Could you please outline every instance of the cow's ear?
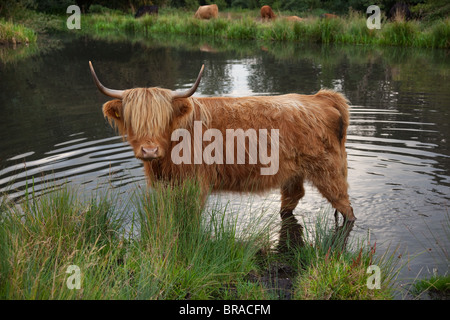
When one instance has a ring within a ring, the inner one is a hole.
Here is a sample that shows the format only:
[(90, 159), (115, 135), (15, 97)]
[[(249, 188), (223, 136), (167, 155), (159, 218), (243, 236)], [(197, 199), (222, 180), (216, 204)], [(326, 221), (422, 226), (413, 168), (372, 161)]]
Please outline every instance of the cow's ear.
[(180, 121), (185, 118), (193, 111), (193, 107), (191, 102), (187, 99), (177, 99), (173, 101), (174, 111), (174, 117), (176, 120), (180, 120)]
[(114, 100), (113, 100), (106, 102), (103, 106), (103, 113), (106, 118), (110, 121), (115, 120), (116, 122), (118, 121), (122, 121), (123, 113), (123, 108), (122, 101), (118, 99)]
[(105, 117), (106, 118), (107, 118), (111, 126), (116, 128), (118, 130), (120, 134), (124, 135), (125, 134), (125, 130), (123, 118), (123, 106), (122, 101), (117, 99), (118, 100), (113, 100), (106, 102), (103, 106), (103, 113)]

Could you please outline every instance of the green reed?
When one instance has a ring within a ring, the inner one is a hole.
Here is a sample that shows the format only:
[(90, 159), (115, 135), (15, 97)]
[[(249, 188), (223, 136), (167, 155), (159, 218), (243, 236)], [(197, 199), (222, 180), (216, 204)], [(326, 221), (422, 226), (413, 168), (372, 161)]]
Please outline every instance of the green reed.
[[(150, 191), (137, 188), (132, 196), (124, 202), (115, 192), (82, 200), (76, 196), (80, 193), (64, 187), (41, 196), (34, 195), (32, 186), (20, 204), (3, 201), (0, 207), (1, 218), (0, 240), (0, 298), (6, 299), (206, 299), (242, 296), (267, 297), (261, 285), (257, 283), (241, 287), (241, 291), (227, 289), (231, 283), (242, 282), (245, 276), (255, 268), (255, 255), (267, 237), (260, 231), (248, 229), (248, 235), (243, 239), (237, 235), (236, 223), (224, 216), (224, 209), (214, 208), (203, 214), (198, 201), (198, 185), (188, 182), (176, 187), (161, 185)], [(81, 289), (71, 289), (66, 285), (70, 275), (66, 273), (70, 265), (77, 265), (81, 271)]]
[(37, 37), (35, 33), (32, 29), (28, 28), (21, 24), (17, 24), (7, 21), (0, 19), (0, 44), (4, 44), (8, 43), (13, 44), (28, 43), (32, 43), (36, 42)]

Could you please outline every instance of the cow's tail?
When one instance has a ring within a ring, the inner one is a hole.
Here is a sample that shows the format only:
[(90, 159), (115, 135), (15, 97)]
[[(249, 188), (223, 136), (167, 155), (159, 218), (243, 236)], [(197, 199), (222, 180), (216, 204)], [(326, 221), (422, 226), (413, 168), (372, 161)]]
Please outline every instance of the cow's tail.
[(333, 107), (338, 110), (341, 116), (340, 119), (337, 130), (337, 134), (340, 141), (343, 146), (346, 140), (347, 130), (349, 123), (349, 107), (347, 98), (342, 94), (332, 90), (322, 89), (316, 95), (321, 97), (330, 101)]

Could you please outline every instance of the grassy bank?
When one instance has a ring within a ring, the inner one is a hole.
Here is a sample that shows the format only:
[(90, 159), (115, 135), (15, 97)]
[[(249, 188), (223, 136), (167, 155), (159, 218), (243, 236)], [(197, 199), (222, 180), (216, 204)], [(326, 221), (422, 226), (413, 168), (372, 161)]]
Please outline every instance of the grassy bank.
[(158, 17), (154, 16), (147, 16), (137, 19), (130, 15), (119, 14), (115, 12), (109, 13), (85, 15), (81, 32), (89, 34), (105, 35), (121, 33), (132, 34), (172, 34), (233, 39), (247, 39), (325, 43), (338, 43), (407, 46), (437, 48), (450, 48), (450, 18), (440, 19), (433, 22), (405, 21), (383, 22), (380, 30), (371, 30), (367, 28), (365, 16), (353, 12), (346, 17), (334, 19), (323, 19), (311, 16), (305, 18), (299, 22), (288, 21), (281, 16), (272, 22), (264, 22), (257, 18), (257, 12), (249, 11), (222, 13), (219, 18), (208, 21), (195, 19), (192, 14), (188, 12), (171, 10), (167, 11), (162, 10)]
[(48, 34), (59, 32), (105, 37), (122, 35), (127, 36), (133, 35), (144, 36), (157, 34), (164, 35), (170, 34), (228, 39), (305, 42), (322, 43), (333, 43), (406, 46), (432, 48), (450, 48), (450, 18), (439, 18), (433, 21), (382, 21), (380, 30), (371, 30), (367, 28), (365, 15), (354, 12), (336, 19), (322, 19), (316, 16), (302, 16), (303, 20), (299, 22), (288, 21), (285, 17), (291, 13), (280, 14), (275, 21), (263, 22), (259, 17), (259, 12), (255, 10), (228, 11), (220, 13), (219, 18), (210, 20), (198, 20), (193, 17), (193, 12), (171, 9), (164, 9), (160, 10), (159, 16), (146, 16), (136, 19), (130, 14), (126, 14), (116, 10), (110, 10), (106, 9), (98, 13), (86, 14), (81, 15), (81, 29), (68, 30), (65, 23), (68, 16), (61, 16), (39, 13), (29, 10), (25, 10), (11, 22), (0, 20), (0, 42), (6, 43), (15, 42), (36, 42), (36, 34)]
[[(375, 248), (363, 243), (353, 243), (344, 248), (342, 240), (332, 227), (320, 221), (311, 230), (305, 229), (305, 247), (281, 254), (270, 248), (274, 245), (269, 239), (269, 226), (251, 222), (239, 233), (235, 218), (229, 218), (224, 207), (217, 206), (201, 212), (198, 201), (198, 189), (195, 183), (190, 182), (176, 188), (159, 187), (149, 194), (138, 188), (129, 200), (112, 193), (81, 200), (78, 193), (65, 188), (35, 198), (31, 190), (20, 205), (1, 202), (0, 255), (0, 299), (277, 299), (289, 297), (295, 299), (392, 299), (392, 277), (395, 273), (389, 260), (375, 255)], [(382, 270), (381, 289), (367, 289), (367, 270), (369, 264), (377, 264)], [(70, 284), (76, 285), (75, 274), (68, 268), (73, 265), (78, 266), (80, 271), (80, 289), (69, 289)], [(283, 285), (280, 279), (290, 282)]]
[(35, 33), (32, 29), (28, 28), (21, 24), (16, 24), (0, 19), (0, 44), (14, 44), (12, 45), (23, 43), (32, 43), (36, 42), (37, 37)]
[(437, 275), (427, 279), (422, 279), (413, 284), (412, 293), (415, 297), (420, 298), (426, 294), (432, 299), (441, 300), (450, 300), (450, 275), (446, 274), (448, 275), (442, 276)]

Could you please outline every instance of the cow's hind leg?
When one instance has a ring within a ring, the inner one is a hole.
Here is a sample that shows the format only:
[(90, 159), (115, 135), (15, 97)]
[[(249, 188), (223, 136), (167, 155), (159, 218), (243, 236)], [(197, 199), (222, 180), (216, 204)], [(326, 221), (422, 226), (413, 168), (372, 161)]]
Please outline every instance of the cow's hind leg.
[[(356, 219), (353, 213), (353, 209), (350, 203), (348, 193), (348, 186), (345, 171), (333, 170), (325, 171), (328, 174), (317, 174), (312, 180), (313, 184), (317, 187), (320, 192), (331, 204), (335, 209), (334, 218), (335, 216), (335, 230), (332, 241), (333, 245), (344, 249), (353, 226)], [(339, 211), (344, 218), (343, 226), (339, 226), (338, 213)]]
[[(347, 179), (345, 174), (339, 173), (339, 170), (330, 170), (325, 172), (328, 174), (318, 174), (311, 179), (313, 184), (317, 187), (319, 191), (331, 204), (337, 211), (341, 213), (344, 218), (345, 222), (354, 222), (356, 219), (353, 212), (353, 209), (350, 203), (348, 192), (348, 186)], [(335, 218), (337, 221), (337, 215), (335, 211)]]
[(280, 212), (281, 220), (281, 225), (279, 243), (278, 247), (280, 251), (286, 251), (289, 247), (296, 246), (303, 246), (304, 242), (303, 241), (302, 234), (303, 236), (302, 227), (295, 218), (293, 214), (293, 211), (296, 207), (299, 201), (304, 195), (305, 193), (303, 185), (303, 178), (299, 177), (293, 177), (284, 183), (281, 187), (281, 208)]

